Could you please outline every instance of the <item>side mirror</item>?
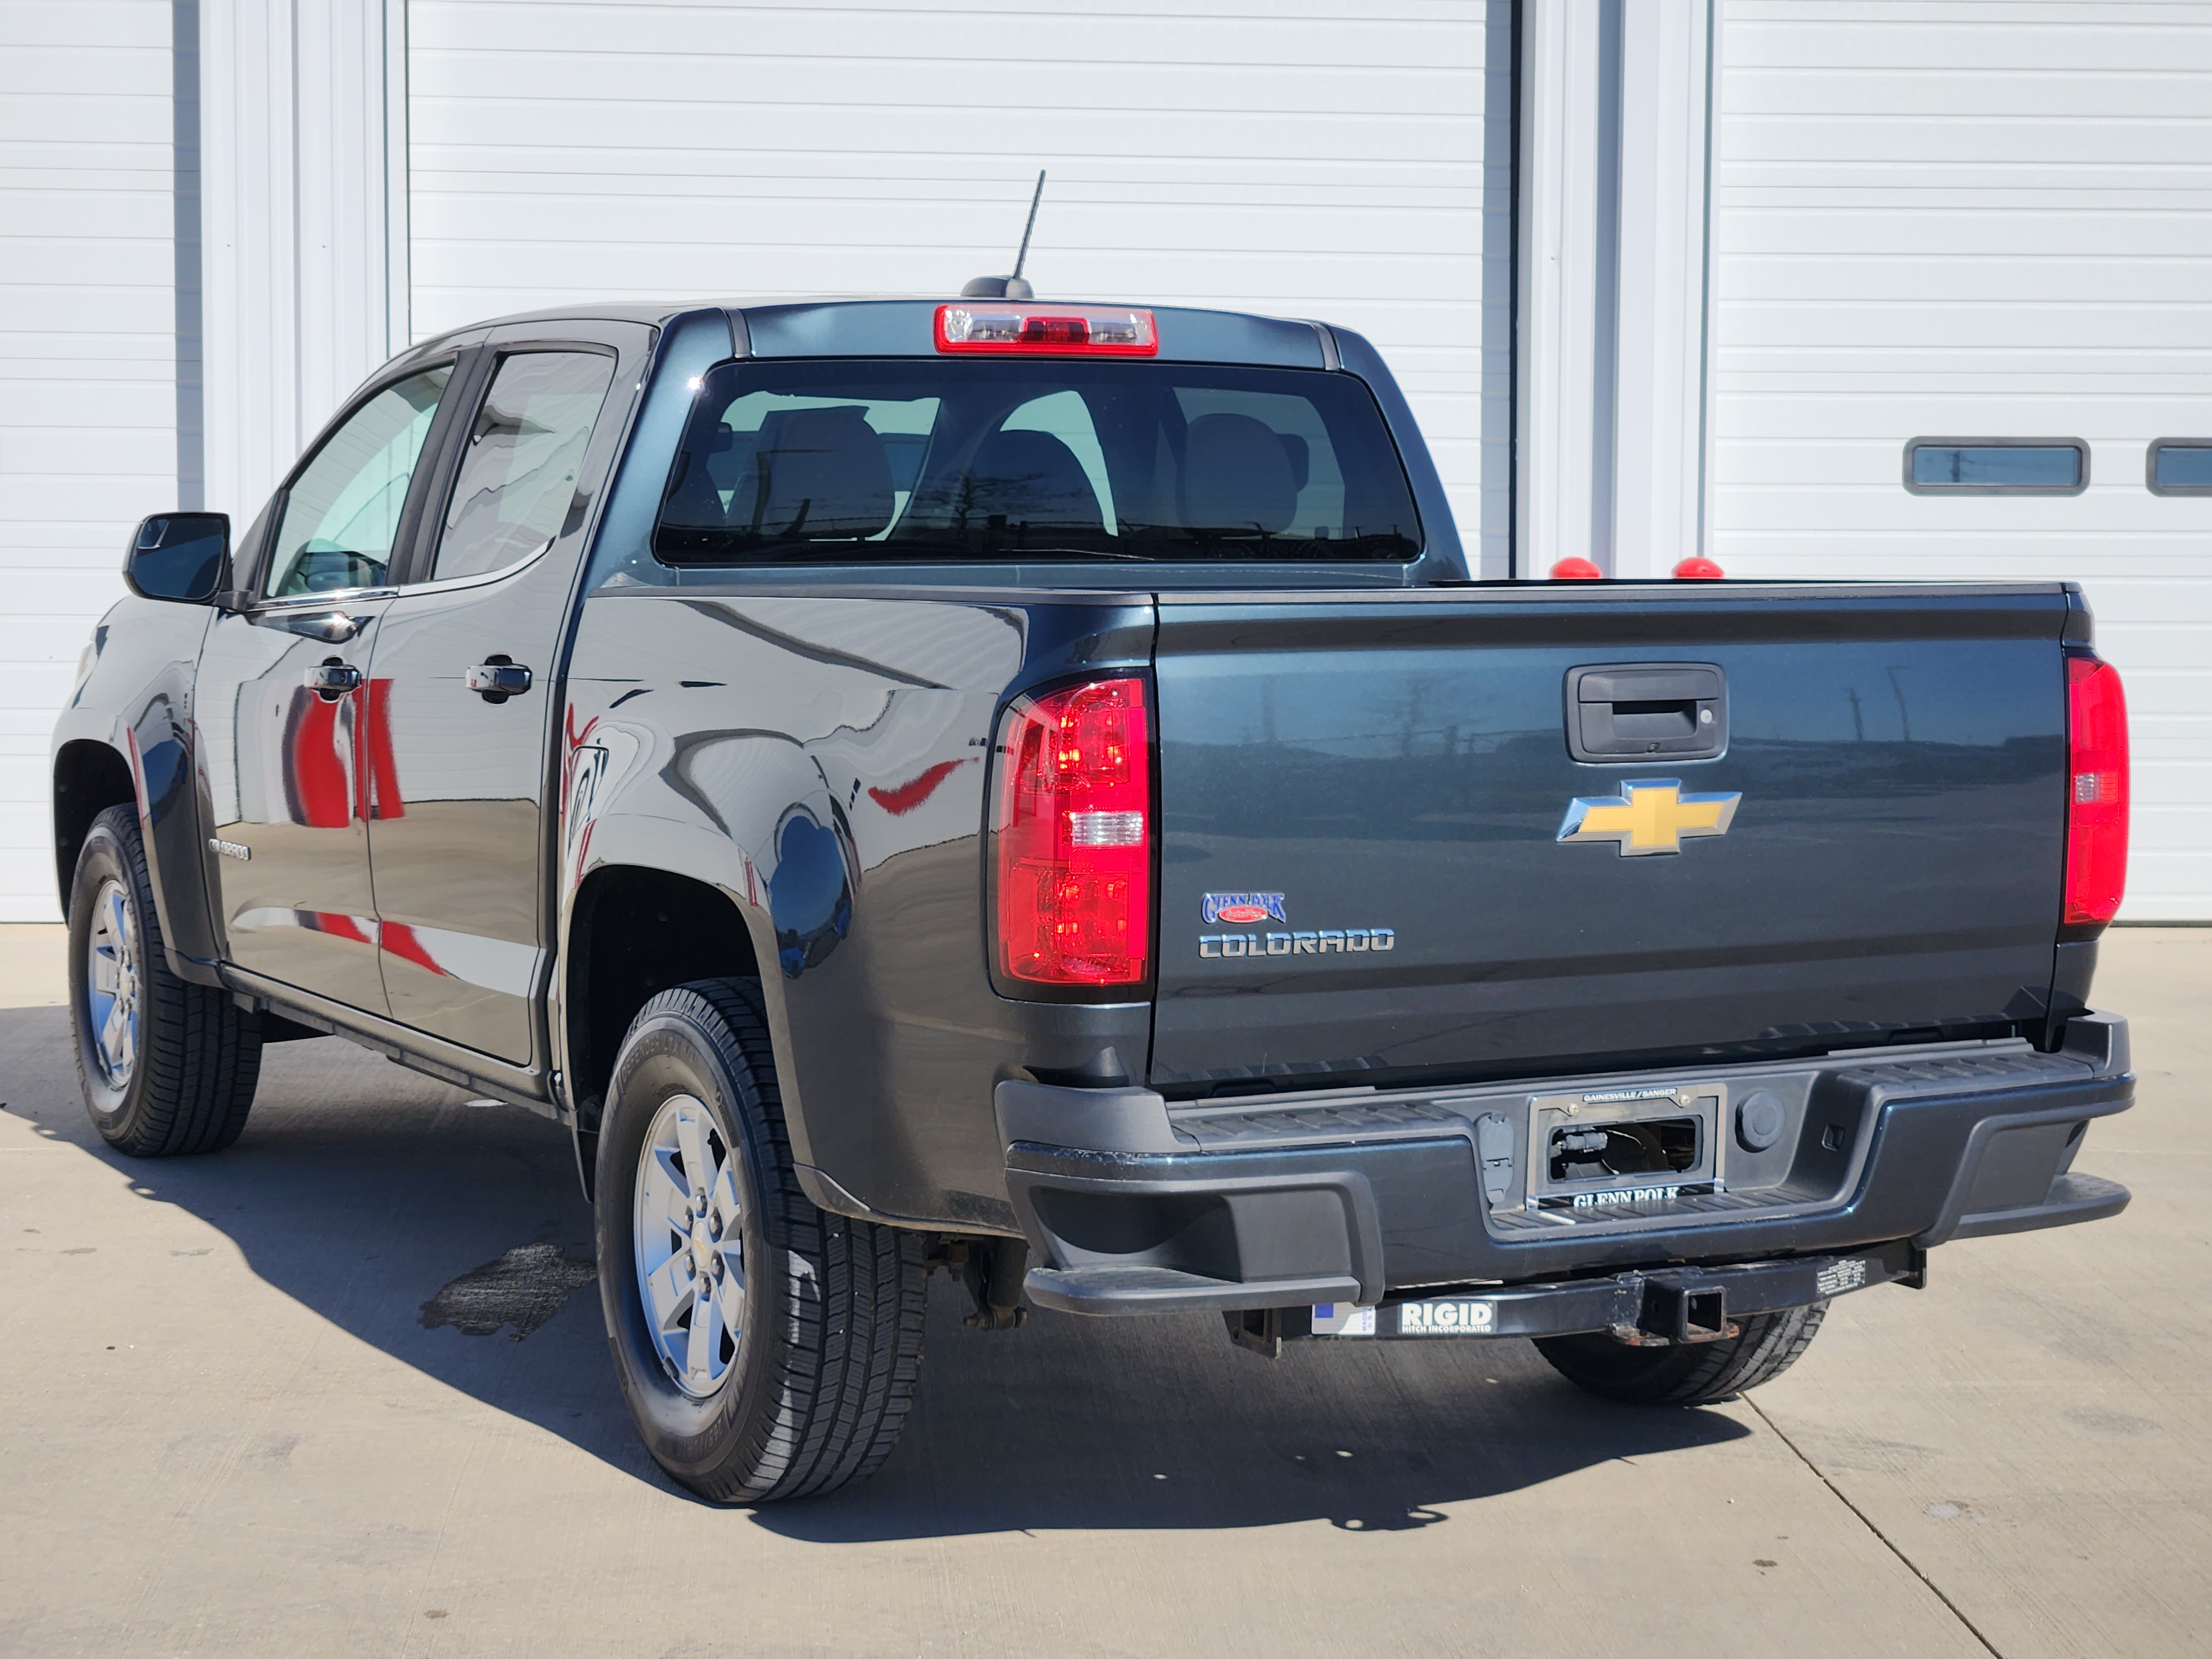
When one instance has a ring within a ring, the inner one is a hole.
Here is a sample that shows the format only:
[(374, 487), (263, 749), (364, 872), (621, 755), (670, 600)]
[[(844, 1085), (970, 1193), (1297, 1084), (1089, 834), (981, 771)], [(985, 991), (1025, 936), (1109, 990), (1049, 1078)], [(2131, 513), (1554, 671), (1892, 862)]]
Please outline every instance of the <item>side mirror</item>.
[(150, 599), (196, 604), (210, 602), (230, 584), (229, 520), (225, 514), (179, 512), (149, 517), (139, 526), (126, 556), (123, 574), (132, 592)]

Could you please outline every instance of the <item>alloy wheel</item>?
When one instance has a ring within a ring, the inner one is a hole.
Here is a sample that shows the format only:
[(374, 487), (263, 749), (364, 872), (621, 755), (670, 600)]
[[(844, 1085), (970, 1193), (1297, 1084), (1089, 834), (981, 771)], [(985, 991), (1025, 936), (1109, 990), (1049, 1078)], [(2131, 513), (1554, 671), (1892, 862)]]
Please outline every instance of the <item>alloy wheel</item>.
[(139, 1054), (142, 988), (139, 942), (132, 898), (118, 879), (104, 879), (94, 900), (86, 962), (88, 1024), (94, 1055), (107, 1087), (120, 1091), (129, 1085)]
[(641, 1300), (656, 1351), (671, 1379), (687, 1395), (703, 1399), (719, 1389), (737, 1358), (743, 1337), (745, 1274), (741, 1232), (742, 1201), (733, 1164), (735, 1154), (702, 1101), (680, 1093), (663, 1102), (649, 1127), (637, 1169), (634, 1208), (634, 1250)]

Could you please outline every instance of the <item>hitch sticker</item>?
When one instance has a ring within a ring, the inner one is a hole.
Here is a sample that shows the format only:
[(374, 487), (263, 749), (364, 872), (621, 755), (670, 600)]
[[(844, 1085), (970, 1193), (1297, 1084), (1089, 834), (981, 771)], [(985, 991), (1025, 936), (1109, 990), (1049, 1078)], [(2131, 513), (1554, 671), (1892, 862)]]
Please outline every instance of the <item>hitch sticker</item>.
[(1845, 1258), (1833, 1262), (1816, 1273), (1816, 1288), (1822, 1296), (1832, 1296), (1863, 1287), (1866, 1282), (1867, 1268), (1865, 1260), (1858, 1258)]

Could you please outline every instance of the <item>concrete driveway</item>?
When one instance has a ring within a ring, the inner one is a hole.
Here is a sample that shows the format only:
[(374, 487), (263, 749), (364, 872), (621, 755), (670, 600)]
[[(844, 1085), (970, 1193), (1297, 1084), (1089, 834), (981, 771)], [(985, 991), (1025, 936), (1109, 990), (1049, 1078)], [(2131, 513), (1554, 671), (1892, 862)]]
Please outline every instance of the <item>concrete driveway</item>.
[(134, 1164), (101, 1148), (80, 1107), (58, 991), (59, 929), (7, 928), (0, 944), (0, 1654), (1066, 1654), (1258, 1653), (2153, 1655), (2212, 1649), (2212, 1121), (2202, 1081), (2212, 1070), (2212, 930), (2124, 930), (2108, 937), (2099, 1002), (2132, 1016), (2142, 1096), (2136, 1111), (2093, 1130), (2080, 1167), (2128, 1183), (2136, 1201), (2116, 1222), (1941, 1250), (1925, 1293), (1890, 1287), (1842, 1299), (1804, 1362), (1756, 1395), (1690, 1413), (1617, 1407), (1578, 1395), (1522, 1344), (1312, 1345), (1272, 1364), (1229, 1346), (1216, 1319), (1109, 1322), (1042, 1315), (1011, 1335), (965, 1330), (958, 1297), (939, 1281), (921, 1407), (899, 1452), (873, 1483), (832, 1498), (752, 1511), (708, 1509), (660, 1479), (637, 1448), (616, 1393), (586, 1269), (589, 1224), (562, 1133), (327, 1040), (271, 1048), (252, 1125), (217, 1158)]

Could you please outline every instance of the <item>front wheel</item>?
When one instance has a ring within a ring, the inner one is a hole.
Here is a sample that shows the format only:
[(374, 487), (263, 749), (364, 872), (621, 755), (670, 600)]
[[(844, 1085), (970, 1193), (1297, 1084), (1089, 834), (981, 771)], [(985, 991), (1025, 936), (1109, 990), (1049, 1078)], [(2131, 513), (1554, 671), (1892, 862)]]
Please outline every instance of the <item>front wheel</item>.
[(681, 987), (656, 995), (635, 1017), (617, 1059), (599, 1133), (595, 1187), (597, 1245), (602, 1304), (620, 1387), (649, 1453), (673, 1479), (714, 1502), (754, 1503), (822, 1492), (872, 1474), (890, 1454), (909, 1408), (921, 1364), (927, 1269), (921, 1236), (823, 1212), (796, 1184), (758, 985), (726, 979)]
[(115, 806), (99, 813), (88, 832), (75, 869), (69, 915), (70, 1002), (82, 1091), (94, 1126), (108, 1145), (131, 1156), (149, 1157), (216, 1151), (233, 1144), (245, 1125), (257, 1088), (262, 1048), (258, 1018), (240, 1009), (228, 991), (184, 981), (169, 971), (137, 816), (130, 806)]
[(1607, 1398), (1633, 1403), (1690, 1406), (1706, 1404), (1762, 1384), (1782, 1373), (1802, 1355), (1821, 1325), (1827, 1304), (1825, 1301), (1795, 1309), (1742, 1317), (1738, 1335), (1708, 1342), (1645, 1347), (1621, 1344), (1602, 1333), (1534, 1339), (1536, 1349), (1557, 1370), (1581, 1387)]

